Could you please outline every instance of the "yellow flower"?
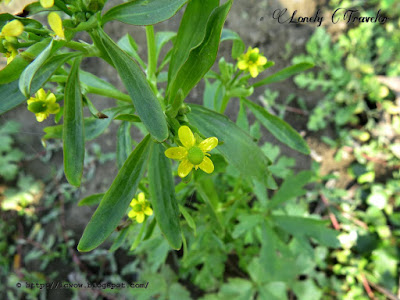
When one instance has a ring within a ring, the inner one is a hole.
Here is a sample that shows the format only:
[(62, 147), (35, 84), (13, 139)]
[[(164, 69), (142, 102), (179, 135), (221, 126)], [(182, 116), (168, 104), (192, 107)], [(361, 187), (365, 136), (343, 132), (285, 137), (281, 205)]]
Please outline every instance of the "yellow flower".
[(218, 139), (215, 137), (211, 137), (204, 140), (200, 142), (196, 140), (192, 132), (188, 126), (181, 126), (178, 131), (178, 135), (181, 142), (183, 146), (175, 147), (170, 148), (165, 151), (165, 155), (169, 158), (182, 161), (181, 162), (178, 168), (178, 175), (182, 178), (186, 177), (189, 174), (193, 167), (197, 170), (199, 168), (205, 172), (210, 174), (214, 171), (214, 167), (213, 163), (209, 157), (207, 157), (211, 155), (207, 151), (210, 151), (218, 145)]
[(9, 41), (12, 42), (16, 41), (16, 39), (15, 38), (22, 34), (24, 30), (24, 25), (18, 20), (14, 20), (10, 22), (9, 22), (4, 26), (3, 27), (0, 33), (0, 38), (4, 38)]
[(18, 55), (18, 51), (10, 44), (6, 44), (5, 47), (6, 50), (5, 55), (7, 58), (7, 64), (11, 63), (12, 60)]
[(267, 62), (267, 58), (259, 54), (259, 49), (257, 48), (252, 49), (250, 46), (247, 52), (247, 53), (241, 55), (238, 59), (238, 68), (241, 70), (248, 70), (253, 78), (257, 77), (260, 71), (262, 71), (263, 67)]
[(62, 39), (65, 39), (64, 31), (61, 17), (55, 12), (51, 12), (48, 16), (48, 21), (51, 28), (55, 33), (56, 35)]
[(40, 0), (40, 3), (43, 8), (51, 8), (54, 4), (54, 0)]
[(56, 102), (56, 98), (54, 94), (49, 91), (46, 93), (42, 88), (36, 93), (36, 97), (31, 97), (27, 102), (28, 106), (28, 110), (35, 113), (37, 121), (41, 122), (47, 118), (51, 114), (55, 114), (59, 112), (60, 108), (59, 104)]
[(138, 200), (135, 199), (135, 198), (131, 200), (130, 206), (132, 209), (128, 214), (129, 218), (134, 219), (136, 218), (137, 223), (143, 223), (144, 219), (145, 219), (145, 215), (150, 216), (153, 214), (153, 210), (151, 209), (149, 201), (146, 200), (143, 192), (142, 192), (137, 196)]

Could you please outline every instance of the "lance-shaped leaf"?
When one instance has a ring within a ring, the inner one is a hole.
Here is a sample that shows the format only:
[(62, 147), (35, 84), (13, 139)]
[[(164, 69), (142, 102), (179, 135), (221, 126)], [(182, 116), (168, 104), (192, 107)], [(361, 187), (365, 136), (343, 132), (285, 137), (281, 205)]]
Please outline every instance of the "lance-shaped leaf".
[(310, 152), (308, 145), (297, 131), (293, 129), (290, 125), (278, 117), (271, 114), (264, 109), (260, 106), (242, 97), (241, 101), (243, 101), (246, 105), (253, 113), (254, 115), (268, 131), (269, 131), (280, 141), (293, 149), (305, 154), (309, 154)]
[[(31, 93), (33, 94), (37, 92), (42, 86), (52, 75), (57, 69), (69, 59), (79, 54), (76, 53), (66, 53), (64, 54), (56, 55), (47, 60), (46, 62), (36, 73), (31, 84)], [(0, 85), (0, 95), (1, 99), (0, 104), (0, 114), (12, 109), (25, 102), (27, 97), (23, 95), (19, 89), (19, 80), (15, 80), (15, 81), (5, 84)]]
[(200, 133), (207, 137), (216, 136), (221, 143), (217, 148), (225, 158), (227, 162), (236, 168), (246, 177), (256, 179), (270, 188), (277, 188), (268, 169), (269, 162), (267, 158), (249, 135), (225, 116), (200, 106), (191, 104), (191, 112), (187, 116), (190, 123), (199, 129)]
[(171, 60), (169, 65), (168, 78), (169, 85), (174, 80), (180, 68), (184, 65), (188, 58), (191, 50), (200, 45), (204, 38), (206, 33), (207, 23), (209, 17), (212, 12), (219, 4), (219, 0), (212, 0), (208, 1), (198, 0), (191, 0), (188, 4), (183, 15), (172, 52)]
[(125, 214), (130, 203), (136, 193), (137, 187), (145, 170), (146, 165), (148, 158), (150, 142), (150, 137), (148, 134), (130, 155), (118, 173), (111, 186), (104, 196), (86, 228), (78, 245), (78, 250), (83, 252), (90, 251), (94, 249), (104, 242), (107, 237), (114, 231)]
[(83, 169), (85, 149), (84, 124), (83, 119), (83, 110), (82, 97), (79, 79), (79, 69), (81, 58), (74, 59), (67, 81), (65, 88), (64, 114), (63, 133), (64, 171), (67, 179), (71, 185), (80, 186)]
[(31, 84), (34, 77), (36, 73), (39, 69), (45, 62), (49, 56), (50, 56), (53, 45), (53, 39), (49, 44), (37, 58), (27, 67), (25, 69), (22, 73), (19, 80), (19, 86), (20, 90), (26, 97), (30, 97)]
[(171, 82), (169, 99), (173, 99), (180, 88), (182, 90), (185, 97), (195, 85), (199, 82), (212, 66), (214, 64), (217, 54), (222, 30), (224, 23), (232, 4), (232, 0), (228, 0), (225, 4), (214, 9), (209, 18), (207, 24), (205, 37), (199, 46), (198, 46), (191, 51), (188, 58), (183, 66), (179, 70), (175, 79)]
[(152, 204), (156, 219), (159, 226), (172, 248), (176, 249), (180, 249), (182, 244), (179, 217), (179, 210), (175, 194), (175, 189), (174, 180), (172, 176), (171, 161), (164, 155), (165, 148), (160, 144), (156, 143), (152, 143), (148, 174), (149, 178), (149, 190)]
[(135, 0), (114, 7), (105, 13), (102, 18), (102, 25), (113, 20), (117, 20), (124, 23), (134, 25), (152, 25), (167, 20), (176, 14), (176, 12), (189, 0)]
[(104, 46), (112, 60), (130, 96), (140, 118), (148, 131), (157, 141), (161, 142), (167, 139), (168, 133), (167, 123), (163, 112), (161, 106), (153, 92), (142, 71), (135, 61), (115, 44), (101, 29), (99, 33)]
[(245, 44), (237, 33), (231, 30), (227, 29), (223, 29), (221, 37), (221, 42), (228, 40), (232, 40), (233, 41), (232, 52), (232, 58), (235, 59), (239, 57), (245, 50)]
[(130, 122), (126, 121), (122, 122), (118, 130), (117, 135), (117, 164), (119, 169), (121, 168), (131, 152), (132, 152), (132, 141), (130, 133), (130, 129), (131, 125)]
[(265, 85), (284, 80), (296, 74), (306, 70), (310, 68), (314, 67), (314, 65), (310, 63), (304, 62), (302, 63), (296, 64), (294, 65), (281, 70), (274, 74), (265, 78), (260, 81), (253, 84), (252, 86), (255, 87)]

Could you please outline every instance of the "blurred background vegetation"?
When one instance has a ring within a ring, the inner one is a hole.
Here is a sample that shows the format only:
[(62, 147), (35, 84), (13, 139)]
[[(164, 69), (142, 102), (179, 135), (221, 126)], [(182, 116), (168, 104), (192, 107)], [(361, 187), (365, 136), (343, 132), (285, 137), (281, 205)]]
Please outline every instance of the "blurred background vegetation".
[[(101, 193), (109, 186), (116, 171), (115, 146), (105, 138), (91, 142), (85, 161), (86, 182), (81, 189), (72, 188), (63, 177), (60, 141), (46, 141), (47, 148), (40, 146), (41, 128), (33, 129), (34, 119), (24, 112), (25, 107), (0, 117), (0, 292), (2, 299), (217, 299), (400, 299), (399, 265), (400, 203), (400, 4), (394, 0), (352, 1), (287, 1), (237, 1), (234, 5), (226, 27), (239, 32), (246, 44), (256, 46), (280, 67), (303, 61), (313, 62), (317, 67), (282, 84), (272, 85), (262, 93), (253, 95), (251, 100), (258, 101), (272, 113), (286, 120), (304, 136), (311, 149), (311, 158), (294, 154), (268, 135), (252, 116), (242, 117), (237, 103), (229, 104), (228, 115), (242, 127), (246, 127), (274, 164), (271, 171), (281, 186), (280, 192), (266, 191), (261, 187), (254, 189), (221, 159), (212, 178), (218, 189), (210, 189), (207, 176), (201, 177), (197, 186), (182, 183), (177, 186), (177, 195), (185, 221), (184, 229), (188, 241), (180, 251), (172, 251), (153, 221), (142, 235), (140, 224), (123, 224), (102, 247), (89, 253), (77, 253), (76, 246), (94, 206), (78, 206), (79, 200), (94, 192)], [(54, 281), (77, 283), (149, 283), (148, 289), (80, 289), (50, 290), (25, 287), (25, 282), (43, 283)], [(303, 7), (298, 15), (312, 15), (319, 7), (326, 17), (322, 27), (308, 25), (276, 24), (270, 16), (275, 9), (284, 7), (291, 11)], [(364, 16), (375, 16), (378, 10), (390, 19), (384, 24), (374, 23), (335, 25), (330, 23), (330, 16), (337, 7), (356, 7)], [(268, 231), (268, 217), (258, 213), (266, 203), (273, 203), (276, 209), (292, 216), (292, 223), (284, 222), (275, 216), (274, 222), (279, 224), (279, 239)], [(176, 30), (179, 14), (159, 28)], [(192, 101), (200, 103), (204, 97), (200, 87), (192, 96)], [(106, 69), (96, 69), (104, 78), (116, 82)], [(329, 223), (332, 229), (313, 230), (313, 225)], [(302, 215), (316, 219), (310, 223), (302, 223), (296, 218)], [(120, 23), (109, 30), (127, 32)], [(339, 231), (339, 245), (332, 238), (332, 231)], [(144, 31), (131, 33), (139, 43)], [(86, 67), (93, 70), (97, 61), (88, 61)], [(222, 47), (220, 53), (229, 58), (229, 49)], [(115, 136), (115, 126), (107, 133)], [(266, 265), (269, 272), (259, 266)], [(255, 19), (246, 22), (253, 14)]]

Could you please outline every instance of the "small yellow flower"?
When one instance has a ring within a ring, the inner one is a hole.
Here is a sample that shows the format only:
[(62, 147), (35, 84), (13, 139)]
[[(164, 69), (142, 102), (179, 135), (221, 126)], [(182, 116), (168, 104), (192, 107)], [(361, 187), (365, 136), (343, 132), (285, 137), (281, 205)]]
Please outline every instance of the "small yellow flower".
[(9, 22), (4, 26), (3, 27), (0, 33), (0, 38), (4, 38), (8, 41), (13, 42), (17, 40), (15, 38), (22, 34), (24, 30), (24, 25), (18, 20), (14, 20), (10, 22)]
[(31, 97), (27, 102), (28, 106), (28, 110), (35, 113), (37, 121), (41, 122), (47, 118), (51, 114), (55, 114), (60, 111), (60, 107), (58, 103), (56, 103), (56, 98), (54, 94), (49, 91), (46, 93), (42, 88), (36, 93), (36, 97)]
[(55, 12), (51, 12), (48, 16), (48, 22), (51, 28), (59, 38), (64, 39), (65, 39), (64, 31), (61, 17)]
[(51, 8), (54, 4), (54, 0), (40, 0), (40, 3), (43, 8)]
[(4, 53), (7, 58), (7, 64), (11, 63), (12, 60), (18, 55), (18, 51), (10, 44), (9, 44), (5, 46), (5, 49), (8, 51)]
[(259, 49), (257, 48), (252, 49), (250, 46), (247, 52), (247, 53), (241, 55), (238, 59), (238, 68), (241, 70), (248, 70), (253, 78), (257, 77), (259, 73), (259, 72), (263, 70), (263, 66), (267, 63), (267, 58), (260, 54), (259, 53)]
[(150, 204), (145, 198), (145, 194), (142, 192), (137, 196), (138, 200), (135, 199), (135, 198), (131, 201), (130, 206), (133, 209), (128, 213), (128, 217), (132, 219), (137, 219), (135, 220), (139, 223), (143, 223), (144, 219), (145, 219), (145, 215), (150, 216), (153, 214), (153, 210), (151, 209)]
[(207, 151), (210, 151), (218, 145), (218, 139), (215, 137), (211, 137), (204, 140), (200, 142), (195, 138), (192, 132), (188, 126), (181, 126), (178, 131), (178, 135), (181, 142), (183, 146), (175, 147), (170, 148), (165, 151), (165, 155), (169, 158), (182, 161), (181, 162), (178, 168), (178, 175), (182, 178), (186, 177), (194, 167), (197, 170), (200, 166), (200, 169), (209, 174), (214, 171), (214, 167), (213, 163), (209, 157), (207, 157), (211, 155)]

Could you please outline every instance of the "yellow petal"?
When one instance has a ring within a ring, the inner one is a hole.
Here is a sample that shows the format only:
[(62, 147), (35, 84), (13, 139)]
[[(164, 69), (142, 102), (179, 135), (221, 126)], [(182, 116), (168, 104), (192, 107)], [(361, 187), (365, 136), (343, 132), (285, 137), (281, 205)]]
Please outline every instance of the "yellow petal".
[(191, 130), (188, 126), (181, 126), (178, 131), (178, 135), (181, 142), (186, 148), (190, 148), (194, 146), (195, 142), (195, 138)]
[(140, 203), (145, 201), (145, 195), (142, 191), (140, 194), (139, 192), (138, 198), (138, 202), (140, 202)]
[(64, 32), (63, 28), (62, 21), (61, 17), (55, 12), (51, 12), (48, 16), (48, 20), (49, 24), (52, 29), (56, 34), (58, 36), (63, 39), (65, 39)]
[(264, 66), (267, 62), (267, 58), (263, 56), (260, 55), (258, 58), (257, 62), (255, 63), (259, 66)]
[(39, 89), (39, 90), (36, 95), (39, 100), (46, 100), (47, 95), (46, 94), (45, 90), (43, 88)]
[(38, 101), (36, 100), (38, 99), (34, 98), (31, 97), (28, 101), (27, 99), (27, 103), (28, 105), (32, 103)]
[(167, 149), (165, 152), (165, 156), (169, 158), (177, 160), (181, 160), (185, 158), (187, 156), (187, 152), (186, 148), (182, 147), (174, 147)]
[(13, 20), (5, 25), (2, 29), (1, 34), (2, 32), (2, 35), (10, 37), (16, 37), (22, 34), (24, 30), (24, 26), (23, 25), (20, 21), (16, 20)]
[(51, 114), (55, 114), (59, 112), (60, 111), (60, 107), (58, 103), (51, 103), (47, 105), (47, 112)]
[(130, 204), (131, 207), (134, 207), (137, 203), (138, 205), (138, 201), (134, 198), (133, 198)]
[(56, 98), (54, 94), (53, 93), (49, 93), (46, 97), (46, 102), (49, 104), (54, 103), (56, 102)]
[(146, 207), (144, 211), (144, 215), (145, 213), (146, 215), (151, 216), (153, 214), (153, 210), (149, 207)]
[(139, 212), (138, 214), (137, 212), (136, 221), (139, 223), (143, 223), (143, 222), (145, 218), (145, 216), (143, 212)]
[(132, 210), (128, 213), (128, 217), (131, 218), (135, 218), (137, 214), (134, 210)]
[(244, 70), (248, 68), (248, 66), (247, 61), (243, 60), (240, 60), (238, 63), (238, 67), (240, 70)]
[(190, 160), (187, 159), (183, 159), (178, 168), (178, 175), (182, 178), (186, 177), (189, 174), (193, 167), (193, 164), (188, 161)]
[(257, 65), (253, 65), (249, 66), (249, 71), (250, 73), (253, 78), (257, 77), (259, 73)]
[(40, 0), (40, 3), (43, 8), (51, 8), (54, 4), (54, 0)]
[(35, 114), (36, 116), (37, 121), (40, 122), (44, 121), (48, 116), (48, 114), (44, 112), (45, 113), (41, 113)]
[(211, 137), (204, 140), (199, 144), (199, 148), (204, 152), (206, 152), (210, 151), (218, 145), (218, 139), (215, 137)]
[(213, 172), (214, 171), (214, 167), (213, 163), (209, 157), (205, 156), (202, 163), (199, 165), (200, 169), (209, 174)]
[(255, 48), (251, 50), (251, 53), (259, 53), (259, 48)]

